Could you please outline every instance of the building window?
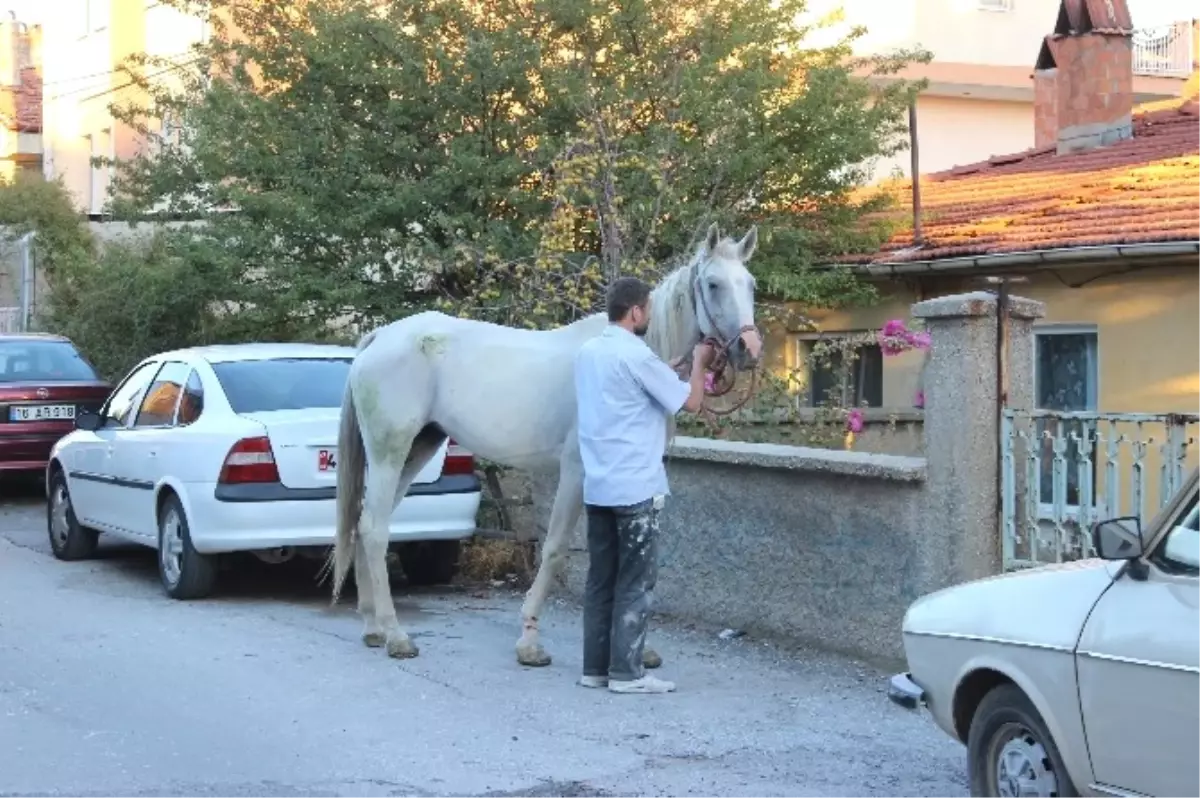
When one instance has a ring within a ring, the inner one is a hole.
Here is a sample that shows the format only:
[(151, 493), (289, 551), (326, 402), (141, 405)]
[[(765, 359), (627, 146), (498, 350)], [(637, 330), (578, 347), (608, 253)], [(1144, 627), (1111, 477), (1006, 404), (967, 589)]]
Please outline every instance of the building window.
[(87, 192), (87, 199), (86, 203), (87, 213), (92, 214), (97, 212), (96, 205), (98, 174), (98, 170), (92, 161), (97, 155), (97, 149), (94, 135), (88, 134), (84, 138), (88, 154), (88, 169)]
[(812, 407), (827, 405), (846, 407), (881, 407), (883, 403), (883, 359), (879, 344), (861, 344), (851, 349), (834, 346), (820, 347), (822, 341), (830, 342), (830, 337), (800, 337), (798, 341), (797, 360), (805, 381), (806, 405)]
[[(1034, 388), (1036, 409), (1064, 412), (1093, 412), (1097, 410), (1098, 376), (1097, 358), (1098, 336), (1094, 328), (1066, 327), (1046, 327), (1035, 330)], [(1079, 467), (1085, 452), (1090, 454), (1093, 485), (1096, 469), (1095, 422), (1075, 419), (1062, 420), (1061, 434), (1066, 444), (1066, 505), (1078, 506), (1079, 500)], [(1059, 425), (1057, 419), (1039, 419), (1036, 430), (1041, 450), (1041, 478), (1040, 499), (1043, 504), (1053, 504), (1054, 437), (1059, 436)], [(1091, 443), (1084, 449), (1085, 439)]]
[(994, 11), (1012, 11), (1014, 0), (977, 0), (978, 6), (981, 10)]

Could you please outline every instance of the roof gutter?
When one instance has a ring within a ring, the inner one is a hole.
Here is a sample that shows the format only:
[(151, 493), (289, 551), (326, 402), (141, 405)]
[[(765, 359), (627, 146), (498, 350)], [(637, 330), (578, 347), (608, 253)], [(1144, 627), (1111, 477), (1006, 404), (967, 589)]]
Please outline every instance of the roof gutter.
[[(925, 274), (966, 270), (992, 272), (1015, 268), (1028, 269), (1043, 265), (1078, 266), (1131, 259), (1180, 257), (1189, 255), (1200, 256), (1200, 241), (1068, 247), (1042, 250), (891, 263), (842, 264), (857, 272), (869, 276), (884, 277), (911, 274)], [(839, 264), (829, 264), (825, 268), (835, 267)]]

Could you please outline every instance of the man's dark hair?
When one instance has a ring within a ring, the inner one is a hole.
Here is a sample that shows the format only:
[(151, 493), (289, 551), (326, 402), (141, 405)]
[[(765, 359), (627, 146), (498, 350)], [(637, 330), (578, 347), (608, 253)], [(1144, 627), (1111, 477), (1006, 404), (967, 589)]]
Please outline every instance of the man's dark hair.
[(623, 320), (633, 307), (643, 307), (647, 304), (651, 290), (648, 284), (637, 278), (631, 277), (622, 277), (611, 283), (607, 290), (606, 297), (606, 305), (608, 318), (611, 323)]

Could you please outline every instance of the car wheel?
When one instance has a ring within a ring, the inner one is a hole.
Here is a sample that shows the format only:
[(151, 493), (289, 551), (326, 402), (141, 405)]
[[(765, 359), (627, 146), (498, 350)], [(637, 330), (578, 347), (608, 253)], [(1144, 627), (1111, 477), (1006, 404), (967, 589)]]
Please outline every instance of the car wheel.
[(160, 578), (165, 591), (170, 597), (183, 600), (201, 598), (210, 594), (215, 586), (217, 575), (216, 558), (198, 553), (192, 545), (188, 522), (178, 497), (171, 493), (164, 501), (159, 514), (158, 559)]
[(1014, 684), (1002, 684), (991, 690), (982, 700), (974, 715), (968, 733), (968, 756), (971, 796), (1079, 796), (1067, 772), (1059, 752), (1040, 715), (1026, 695)]
[(417, 586), (429, 586), (449, 583), (458, 571), (461, 541), (429, 541), (400, 545), (398, 553), (400, 563), (409, 584)]
[(56, 558), (66, 561), (86, 559), (94, 556), (98, 543), (98, 532), (80, 525), (75, 514), (64, 472), (56, 469), (52, 475), (47, 502), (47, 528), (52, 551)]

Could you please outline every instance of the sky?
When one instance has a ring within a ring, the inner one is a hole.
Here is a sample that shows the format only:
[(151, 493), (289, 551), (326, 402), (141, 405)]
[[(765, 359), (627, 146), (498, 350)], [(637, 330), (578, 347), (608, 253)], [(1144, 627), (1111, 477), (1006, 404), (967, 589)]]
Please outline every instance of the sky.
[[(1196, 0), (1127, 0), (1135, 25), (1139, 27), (1163, 25), (1177, 20), (1189, 19), (1196, 14)], [(6, 11), (10, 9), (15, 12), (19, 20), (34, 23), (42, 22), (51, 13), (64, 6), (79, 6), (78, 0), (0, 0), (0, 11)], [(1049, 0), (1017, 0), (1017, 2), (1045, 2), (1049, 4)], [(843, 2), (854, 2), (854, 0), (843, 0)]]

